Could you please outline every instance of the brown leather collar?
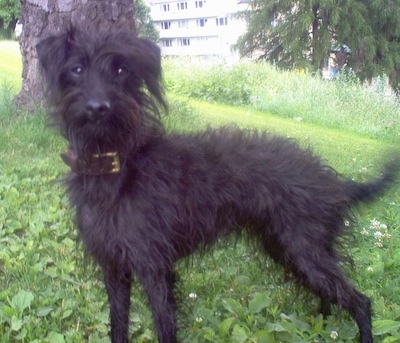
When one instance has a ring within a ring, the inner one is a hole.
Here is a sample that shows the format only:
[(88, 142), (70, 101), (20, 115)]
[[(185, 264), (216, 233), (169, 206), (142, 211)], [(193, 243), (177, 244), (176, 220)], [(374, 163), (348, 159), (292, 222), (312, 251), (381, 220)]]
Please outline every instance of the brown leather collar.
[(120, 160), (118, 152), (112, 152), (93, 154), (89, 156), (85, 159), (80, 159), (77, 153), (74, 149), (69, 149), (68, 152), (61, 154), (61, 157), (66, 164), (70, 167), (73, 172), (80, 174), (90, 175), (94, 176), (111, 174), (120, 173)]

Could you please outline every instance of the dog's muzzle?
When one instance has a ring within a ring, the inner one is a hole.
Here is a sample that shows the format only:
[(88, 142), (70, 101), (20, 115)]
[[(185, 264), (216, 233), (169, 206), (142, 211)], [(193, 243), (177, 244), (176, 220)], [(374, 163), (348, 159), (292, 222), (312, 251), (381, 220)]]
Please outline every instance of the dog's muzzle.
[(120, 172), (120, 160), (118, 152), (111, 152), (95, 154), (90, 155), (88, 158), (83, 159), (79, 158), (78, 153), (73, 149), (71, 149), (67, 152), (61, 154), (61, 157), (66, 164), (70, 167), (72, 171), (78, 174), (82, 174), (94, 176), (104, 175), (111, 174), (115, 174)]

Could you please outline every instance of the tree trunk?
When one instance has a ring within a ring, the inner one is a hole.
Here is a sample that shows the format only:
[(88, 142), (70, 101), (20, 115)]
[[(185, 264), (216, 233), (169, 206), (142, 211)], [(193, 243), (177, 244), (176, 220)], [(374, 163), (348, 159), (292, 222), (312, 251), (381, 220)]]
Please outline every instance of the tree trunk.
[(124, 26), (129, 30), (135, 31), (133, 1), (131, 0), (22, 0), (21, 7), (21, 21), (23, 25), (23, 29), (20, 39), (20, 47), (23, 61), (22, 88), (20, 92), (15, 99), (16, 103), (26, 109), (30, 110), (42, 104), (44, 99), (44, 87), (39, 72), (39, 68), (37, 56), (35, 48), (39, 41), (53, 34), (63, 32), (66, 28), (72, 24), (79, 23), (84, 26), (86, 22), (88, 26), (92, 23), (100, 23), (101, 26), (112, 28), (113, 25)]

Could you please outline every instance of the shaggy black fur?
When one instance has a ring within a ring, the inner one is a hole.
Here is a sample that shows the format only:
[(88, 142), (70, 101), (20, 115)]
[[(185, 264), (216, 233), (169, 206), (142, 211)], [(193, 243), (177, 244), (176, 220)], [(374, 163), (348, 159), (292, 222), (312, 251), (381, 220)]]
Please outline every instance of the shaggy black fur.
[(292, 272), (297, 281), (322, 299), (322, 310), (327, 311), (331, 303), (349, 312), (359, 326), (361, 343), (372, 343), (370, 299), (350, 285), (339, 265), (338, 240), (347, 230), (343, 222), (349, 218), (349, 207), (359, 202), (372, 200), (390, 185), (397, 169), (393, 164), (384, 169), (384, 176), (366, 184), (343, 180), (317, 157), (290, 140), (261, 133), (225, 128), (194, 134), (166, 134), (159, 119), (158, 108), (165, 106), (161, 84), (160, 52), (156, 46), (129, 33), (95, 33), (71, 28), (64, 34), (45, 39), (36, 47), (48, 86), (50, 103), (54, 107), (51, 115), (70, 144), (70, 150), (62, 157), (73, 168), (67, 180), (72, 205), (76, 208), (79, 234), (87, 250), (102, 268), (110, 303), (112, 343), (128, 342), (128, 331), (131, 281), (135, 275), (144, 287), (153, 313), (159, 341), (163, 343), (176, 343), (176, 302), (173, 292), (175, 276), (173, 265), (177, 260), (214, 243), (220, 237), (240, 230), (276, 261)]

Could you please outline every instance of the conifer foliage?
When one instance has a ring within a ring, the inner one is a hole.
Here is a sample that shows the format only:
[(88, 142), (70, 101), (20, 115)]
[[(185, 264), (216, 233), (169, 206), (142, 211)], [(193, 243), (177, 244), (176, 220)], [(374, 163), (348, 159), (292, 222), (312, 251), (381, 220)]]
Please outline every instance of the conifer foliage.
[(307, 0), (303, 1), (283, 0), (276, 1), (266, 0), (250, 0), (249, 9), (238, 14), (247, 21), (248, 27), (247, 32), (239, 38), (236, 47), (242, 56), (250, 56), (271, 61), (279, 67), (286, 69), (304, 69), (312, 71), (321, 70), (326, 64), (330, 55), (345, 45), (347, 54), (346, 67), (351, 68), (363, 80), (384, 74), (388, 76), (393, 86), (398, 87), (400, 82), (400, 0)]

